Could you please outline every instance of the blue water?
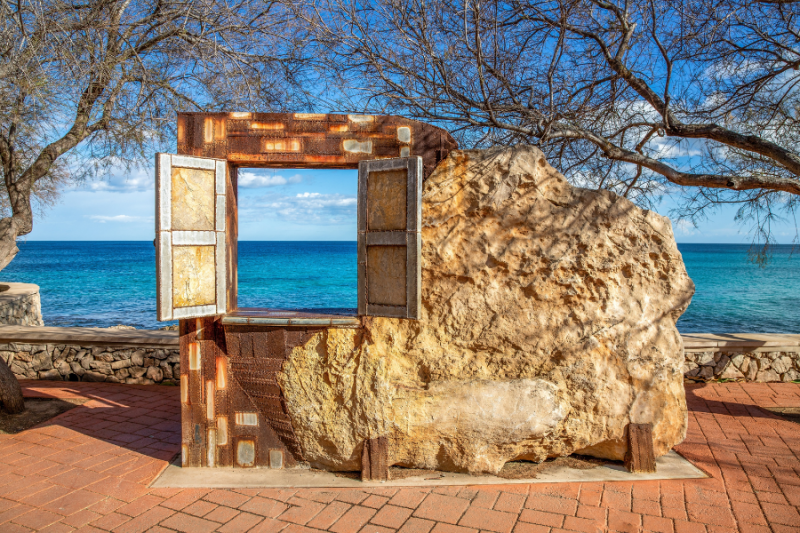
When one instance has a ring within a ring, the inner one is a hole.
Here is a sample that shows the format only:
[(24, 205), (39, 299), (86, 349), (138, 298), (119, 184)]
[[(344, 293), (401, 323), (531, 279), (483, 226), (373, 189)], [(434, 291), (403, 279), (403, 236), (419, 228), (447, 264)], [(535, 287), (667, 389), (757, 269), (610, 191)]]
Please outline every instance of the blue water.
[(356, 261), (357, 247), (355, 242), (268, 242), (242, 241), (238, 244), (238, 307), (267, 307), (287, 309), (321, 308), (346, 310), (355, 313), (357, 305), (357, 278)]
[[(1, 280), (34, 283), (40, 285), (44, 323), (53, 326), (106, 326), (126, 324), (142, 328), (156, 328), (166, 324), (155, 321), (155, 256), (152, 242), (32, 242), (20, 242), (20, 253), (0, 275)], [(696, 293), (690, 307), (677, 323), (681, 332), (737, 332), (800, 333), (800, 315), (797, 311), (800, 292), (800, 256), (792, 254), (791, 246), (777, 246), (767, 267), (762, 269), (748, 260), (748, 245), (680, 244), (679, 248), (696, 287)], [(356, 244), (352, 242), (243, 242), (239, 243), (239, 307), (266, 307), (296, 309), (328, 308), (351, 309), (356, 308)]]
[(800, 298), (800, 254), (790, 245), (775, 246), (767, 266), (763, 268), (753, 263), (748, 257), (749, 245), (716, 244), (678, 244), (689, 275), (695, 283), (695, 294), (689, 307), (679, 320), (677, 326), (682, 333), (698, 332), (719, 333), (751, 332), (764, 333), (800, 333), (800, 314), (797, 309)]
[[(119, 324), (152, 329), (177, 322), (156, 322), (155, 251), (152, 242), (56, 242), (33, 241), (17, 243), (21, 252), (0, 274), (3, 281), (35, 283), (40, 286), (43, 316), (46, 326), (63, 326), (106, 327)], [(266, 307), (290, 309), (309, 308), (343, 308), (353, 312), (357, 305), (356, 242), (257, 242), (239, 241), (239, 307)]]

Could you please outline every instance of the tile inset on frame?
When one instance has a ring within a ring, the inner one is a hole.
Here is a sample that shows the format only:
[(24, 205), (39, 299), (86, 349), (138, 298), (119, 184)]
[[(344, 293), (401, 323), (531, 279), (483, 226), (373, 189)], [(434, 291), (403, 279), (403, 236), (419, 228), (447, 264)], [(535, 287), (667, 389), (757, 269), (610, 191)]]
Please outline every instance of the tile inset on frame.
[(188, 231), (212, 231), (216, 228), (214, 224), (215, 202), (215, 174), (213, 170), (196, 169), (173, 167), (172, 172), (172, 189), (171, 193), (172, 229)]
[(216, 294), (215, 246), (173, 246), (173, 308), (175, 308), (215, 304)]

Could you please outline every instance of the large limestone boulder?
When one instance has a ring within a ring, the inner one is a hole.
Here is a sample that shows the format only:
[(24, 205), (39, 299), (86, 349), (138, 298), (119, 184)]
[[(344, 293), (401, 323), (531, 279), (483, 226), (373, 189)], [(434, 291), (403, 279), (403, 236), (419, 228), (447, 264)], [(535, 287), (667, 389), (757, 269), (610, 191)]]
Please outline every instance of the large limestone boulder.
[(315, 466), (335, 470), (359, 470), (363, 439), (385, 436), (390, 440), (390, 464), (474, 473), (499, 471), (506, 462), (517, 459), (541, 460), (574, 452), (621, 460), (626, 450), (624, 434), (627, 423), (653, 423), (656, 455), (664, 454), (686, 436), (687, 416), (682, 371), (684, 346), (674, 324), (690, 302), (694, 289), (677, 248), (669, 220), (612, 193), (571, 187), (536, 148), (523, 146), (501, 150), (452, 152), (423, 185), (422, 308), (420, 321), (367, 317), (362, 329), (328, 329), (294, 350), (284, 365), (281, 383), (305, 459)]

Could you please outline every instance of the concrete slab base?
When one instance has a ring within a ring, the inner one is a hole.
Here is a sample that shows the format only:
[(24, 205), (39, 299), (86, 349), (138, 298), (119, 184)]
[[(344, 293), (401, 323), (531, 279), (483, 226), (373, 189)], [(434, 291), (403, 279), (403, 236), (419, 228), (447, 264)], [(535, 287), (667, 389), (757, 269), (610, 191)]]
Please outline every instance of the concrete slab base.
[(657, 472), (649, 474), (630, 474), (621, 465), (609, 464), (586, 470), (575, 469), (567, 467), (555, 467), (542, 472), (532, 479), (507, 479), (489, 475), (473, 476), (467, 474), (443, 472), (383, 482), (366, 482), (337, 476), (333, 473), (299, 469), (284, 469), (184, 468), (171, 463), (150, 486), (155, 488), (350, 488), (491, 485), (582, 482), (631, 481), (678, 479), (698, 479), (709, 477), (673, 450), (657, 460)]

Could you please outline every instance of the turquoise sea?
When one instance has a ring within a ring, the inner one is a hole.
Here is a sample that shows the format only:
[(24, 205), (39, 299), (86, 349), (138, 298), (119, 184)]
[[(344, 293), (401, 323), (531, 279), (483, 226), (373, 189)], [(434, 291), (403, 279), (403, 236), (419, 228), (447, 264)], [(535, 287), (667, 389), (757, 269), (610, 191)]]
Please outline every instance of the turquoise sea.
[[(44, 323), (51, 326), (107, 326), (125, 324), (141, 328), (156, 328), (166, 324), (155, 321), (155, 254), (152, 242), (54, 242), (32, 241), (19, 243), (20, 253), (0, 275), (1, 280), (34, 283), (40, 285)], [(800, 256), (792, 255), (792, 246), (779, 246), (774, 249), (772, 259), (765, 269), (748, 260), (748, 245), (711, 244), (678, 244), (688, 271), (696, 285), (696, 293), (690, 307), (678, 322), (679, 331), (720, 333), (735, 332), (800, 333), (800, 314), (797, 310), (800, 293)], [(356, 305), (356, 242), (239, 242), (239, 306), (246, 307), (354, 309)]]

